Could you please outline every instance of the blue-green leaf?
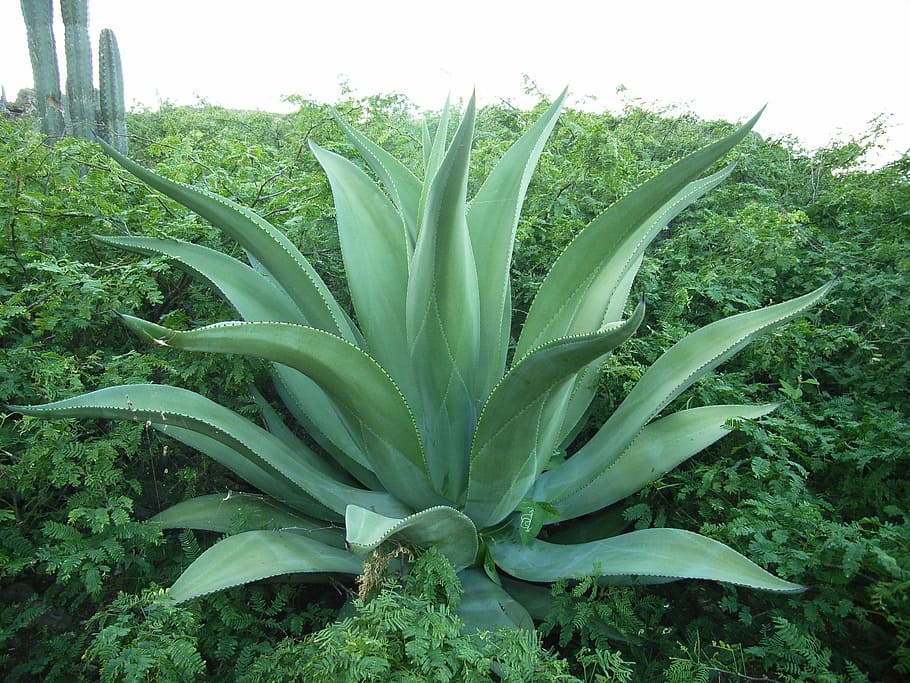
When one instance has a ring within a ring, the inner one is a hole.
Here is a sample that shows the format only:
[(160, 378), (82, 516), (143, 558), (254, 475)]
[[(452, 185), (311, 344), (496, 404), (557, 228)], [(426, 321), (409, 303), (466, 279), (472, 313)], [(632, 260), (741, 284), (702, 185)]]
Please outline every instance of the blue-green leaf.
[(723, 437), (730, 431), (724, 425), (733, 419), (756, 419), (774, 410), (779, 404), (758, 405), (723, 405), (702, 407), (679, 411), (646, 425), (641, 432), (593, 485), (583, 488), (561, 501), (554, 521), (560, 521), (590, 513), (610, 505), (636, 492), (649, 483), (656, 480), (686, 460)]
[(563, 463), (540, 476), (532, 496), (536, 500), (545, 500), (559, 507), (562, 501), (586, 487), (594, 485), (608, 470), (609, 466), (626, 450), (645, 425), (695, 381), (743, 348), (758, 336), (798, 316), (820, 300), (834, 285), (829, 283), (812, 292), (792, 300), (719, 320), (688, 335), (661, 356), (648, 370), (591, 440)]
[(623, 579), (636, 576), (640, 583), (661, 582), (676, 579), (707, 579), (772, 591), (793, 592), (803, 591), (804, 587), (776, 577), (724, 544), (692, 532), (676, 529), (650, 528), (601, 540), (578, 544), (554, 544), (536, 540), (524, 545), (505, 531), (489, 540), (489, 551), (499, 567), (516, 578), (536, 582), (551, 582), (563, 578), (578, 578), (589, 576)]
[(530, 615), (523, 605), (502, 587), (493, 582), (481, 569), (469, 569), (458, 573), (464, 593), (457, 613), (464, 623), (464, 633), (472, 633), (478, 631), (493, 631), (503, 628), (533, 630), (534, 626)]
[(623, 282), (630, 285), (629, 270), (637, 265), (643, 250), (672, 217), (727, 176), (732, 167), (701, 180), (695, 179), (743, 139), (758, 119), (759, 113), (734, 133), (681, 160), (614, 204), (577, 235), (556, 261), (543, 282), (531, 306), (515, 352), (520, 356), (549, 339), (593, 331), (606, 322), (619, 318), (628, 293), (619, 287)]
[(363, 452), (368, 455), (373, 471), (388, 491), (415, 510), (442, 502), (430, 486), (420, 440), (408, 405), (387, 373), (367, 354), (340, 338), (317, 329), (282, 323), (222, 323), (184, 332), (178, 332), (126, 315), (125, 322), (137, 333), (153, 342), (183, 350), (216, 353), (235, 353), (257, 357), (286, 365), (304, 373), (319, 385), (343, 409), (353, 435), (361, 443)]
[(505, 371), (511, 323), (510, 270), (515, 233), (528, 185), (544, 146), (556, 123), (566, 95), (564, 90), (542, 116), (504, 154), (468, 206), (467, 219), (476, 267), (480, 300), (480, 341), (479, 394), (483, 399)]
[(389, 518), (351, 504), (345, 511), (346, 540), (352, 551), (360, 553), (369, 552), (388, 539), (400, 540), (406, 545), (421, 547), (433, 547), (449, 559), (457, 571), (474, 564), (478, 549), (477, 530), (469, 518), (453, 508), (446, 506), (436, 506), (403, 518)]
[(402, 217), (389, 199), (363, 171), (347, 159), (319, 147), (311, 142), (310, 146), (328, 175), (333, 192), (338, 228), (348, 285), (358, 320), (370, 353), (392, 376), (407, 395), (412, 384), (406, 336), (405, 310), (412, 246)]
[(640, 305), (626, 323), (615, 323), (596, 333), (552, 341), (525, 357), (508, 373), (492, 392), (480, 418), (472, 446), (468, 490), (464, 510), (481, 528), (494, 525), (513, 512), (539, 475), (559, 444), (567, 400), (573, 386), (576, 373), (594, 360), (602, 357), (631, 336), (644, 318), (644, 306)]
[(348, 552), (319, 542), (309, 537), (308, 532), (295, 530), (269, 531), (262, 530), (246, 532), (227, 537), (209, 548), (186, 569), (168, 591), (168, 597), (178, 603), (224, 589), (275, 576), (286, 574), (342, 573), (355, 575), (361, 572), (361, 561)]
[(431, 479), (436, 490), (452, 502), (463, 496), (466, 483), (468, 454), (478, 407), (475, 391), (479, 344), (479, 299), (476, 270), (465, 215), (468, 170), (475, 112), (472, 97), (450, 147), (429, 184), (421, 216), (420, 230), (414, 252), (407, 294), (407, 341), (418, 386), (419, 404), (414, 407), (427, 455)]
[(320, 277), (306, 259), (286, 236), (248, 208), (210, 192), (164, 178), (142, 167), (99, 140), (106, 153), (132, 174), (169, 197), (198, 214), (243, 246), (269, 273), (286, 292), (303, 313), (309, 324), (346, 338), (353, 343), (357, 343), (357, 337), (352, 330), (344, 313)]
[(344, 539), (340, 527), (334, 526), (322, 520), (314, 520), (280, 505), (271, 497), (230, 491), (224, 494), (205, 495), (181, 502), (155, 515), (150, 521), (164, 528), (187, 528), (231, 534), (254, 530), (268, 530), (291, 529), (306, 533), (310, 538), (337, 548), (344, 548)]

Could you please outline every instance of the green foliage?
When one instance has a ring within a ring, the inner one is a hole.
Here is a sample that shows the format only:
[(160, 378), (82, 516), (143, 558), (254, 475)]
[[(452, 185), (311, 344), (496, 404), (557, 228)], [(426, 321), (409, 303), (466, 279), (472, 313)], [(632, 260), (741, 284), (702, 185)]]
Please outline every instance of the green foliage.
[(164, 682), (191, 681), (205, 673), (205, 663), (197, 651), (199, 625), (197, 616), (188, 610), (177, 608), (163, 608), (155, 591), (151, 590), (140, 597), (121, 595), (102, 613), (95, 616), (91, 621), (99, 630), (84, 655), (85, 661), (91, 666), (98, 662), (98, 676), (101, 681), (139, 681), (152, 680)]
[[(238, 681), (295, 681), (328, 680), (348, 683), (372, 681), (446, 682), (493, 681), (515, 682), (579, 681), (568, 673), (567, 662), (542, 649), (539, 637), (535, 632), (506, 629), (463, 634), (461, 621), (456, 614), (462, 588), (448, 559), (431, 549), (421, 556), (403, 576), (387, 575), (379, 592), (367, 601), (354, 599), (354, 614), (300, 640), (287, 639), (278, 643), (274, 650), (256, 659)], [(388, 561), (377, 554), (374, 562)]]
[[(659, 235), (643, 264), (634, 292), (645, 292), (650, 310), (645, 325), (602, 366), (590, 423), (602, 422), (663, 350), (695, 328), (760, 302), (798, 295), (806, 278), (842, 280), (819, 312), (774, 332), (698, 382), (669, 409), (729, 401), (784, 402), (773, 417), (736, 422), (724, 441), (608, 509), (597, 523), (616, 531), (659, 525), (682, 526), (713, 536), (781, 574), (813, 587), (790, 600), (701, 583), (622, 587), (565, 584), (556, 595), (548, 641), (584, 680), (595, 680), (595, 657), (635, 672), (615, 680), (661, 681), (669, 670), (706, 672), (710, 680), (800, 680), (802, 665), (808, 680), (901, 681), (910, 666), (908, 586), (907, 372), (906, 343), (908, 169), (906, 159), (872, 172), (853, 165), (865, 141), (807, 154), (790, 143), (749, 136), (737, 147), (737, 167), (726, 182), (683, 213)], [(203, 221), (115, 171), (95, 147), (70, 139), (48, 148), (26, 120), (2, 119), (0, 128), (0, 396), (39, 402), (117, 383), (169, 382), (214, 394), (247, 417), (256, 413), (242, 386), (262, 373), (238, 359), (141, 351), (114, 321), (113, 306), (178, 327), (232, 317), (230, 310), (174, 267), (146, 257), (122, 257), (88, 239), (90, 233), (160, 236), (163, 223), (170, 235), (240, 255)], [(0, 670), (6, 680), (77, 680), (99, 675), (80, 659), (94, 637), (83, 622), (106, 611), (120, 591), (135, 595), (148, 584), (167, 585), (215, 538), (205, 532), (180, 534), (150, 547), (140, 520), (194, 494), (237, 489), (241, 482), (175, 443), (140, 427), (103, 422), (41, 423), (5, 416), (0, 429)], [(289, 116), (172, 106), (128, 115), (134, 156), (163, 175), (210, 187), (268, 216), (305, 253), (349, 312), (328, 183), (306, 150), (306, 137), (347, 155), (354, 150), (323, 107), (301, 100), (299, 112)], [(530, 303), (560, 248), (604, 207), (664, 166), (733, 129), (729, 124), (631, 106), (619, 115), (565, 111), (528, 190), (513, 266), (514, 339)], [(263, 585), (224, 592), (179, 609), (194, 615), (170, 635), (194, 644), (212, 680), (235, 680), (288, 635), (298, 642), (332, 618), (341, 598), (335, 586)], [(338, 111), (401, 158), (415, 159), (421, 130), (408, 102), (397, 95), (339, 102)], [(479, 111), (473, 164), (485, 176), (511, 140), (547, 108), (543, 102), (531, 112), (500, 105)], [(142, 632), (143, 611), (135, 609), (122, 644)], [(60, 525), (76, 540), (63, 546), (46, 534)], [(100, 592), (88, 596), (85, 581), (94, 567), (101, 578)]]

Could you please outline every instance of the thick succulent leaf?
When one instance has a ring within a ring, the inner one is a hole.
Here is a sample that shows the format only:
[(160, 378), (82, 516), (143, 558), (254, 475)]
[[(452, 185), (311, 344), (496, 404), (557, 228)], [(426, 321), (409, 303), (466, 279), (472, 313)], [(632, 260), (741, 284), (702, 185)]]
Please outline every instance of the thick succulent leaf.
[(475, 374), (477, 368), (479, 343), (479, 298), (475, 265), (465, 217), (465, 206), (469, 163), (475, 112), (472, 97), (450, 147), (433, 178), (427, 191), (417, 243), (415, 247), (407, 296), (407, 340), (419, 393), (419, 405), (414, 406), (427, 454), (431, 478), (437, 491), (452, 502), (462, 498), (466, 484), (467, 458), (476, 417)]
[(290, 449), (279, 438), (230, 410), (193, 392), (165, 385), (140, 385), (111, 387), (46, 405), (15, 407), (21, 413), (47, 418), (78, 417), (131, 420), (145, 422), (161, 431), (202, 450), (216, 444), (222, 457), (234, 456), (225, 464), (258, 488), (272, 495), (276, 477), (293, 485), (299, 500), (288, 500), (275, 494), (277, 499), (320, 518), (329, 517), (307, 507), (299, 499), (309, 496), (339, 516), (350, 502), (391, 515), (407, 513), (407, 508), (388, 494), (355, 488), (334, 478), (334, 469), (311, 452)]
[[(568, 448), (575, 436), (587, 427), (587, 419), (590, 415), (592, 403), (598, 391), (600, 379), (598, 372), (601, 362), (595, 361), (579, 372), (569, 399), (561, 433), (562, 437), (560, 441), (563, 448)], [(624, 281), (620, 281), (616, 289), (615, 301), (624, 300), (628, 297), (634, 279), (640, 267), (643, 258), (639, 257), (629, 270)], [(615, 311), (611, 308), (605, 312), (605, 322), (611, 322), (621, 317), (622, 310)]]
[(650, 242), (670, 220), (693, 201), (723, 180), (733, 166), (701, 180), (695, 180), (744, 137), (758, 119), (757, 115), (736, 132), (681, 160), (610, 207), (577, 235), (556, 261), (541, 286), (530, 309), (515, 352), (519, 356), (549, 339), (596, 330), (605, 322), (618, 319), (628, 292), (620, 290), (620, 283), (629, 283), (628, 270), (639, 263), (639, 257)]
[(515, 366), (494, 389), (480, 417), (471, 451), (469, 482), (464, 511), (481, 529), (496, 524), (514, 511), (542, 470), (559, 444), (567, 400), (573, 386), (576, 373), (597, 358), (601, 358), (627, 339), (635, 332), (644, 317), (644, 306), (640, 305), (626, 323), (614, 323), (598, 333), (553, 341), (528, 355)]
[(314, 328), (280, 323), (221, 323), (186, 332), (177, 332), (133, 317), (124, 317), (132, 330), (153, 342), (183, 350), (216, 353), (235, 353), (257, 357), (286, 365), (306, 374), (334, 399), (344, 410), (352, 430), (358, 437), (376, 475), (389, 492), (415, 510), (442, 502), (430, 487), (420, 441), (409, 407), (391, 379), (373, 359), (358, 348), (335, 336)]
[(388, 539), (396, 539), (407, 545), (422, 547), (433, 547), (449, 559), (457, 571), (473, 564), (478, 550), (477, 530), (471, 520), (459, 511), (447, 506), (432, 507), (404, 518), (390, 518), (351, 504), (345, 512), (346, 540), (351, 550), (360, 553), (369, 552)]
[(756, 419), (774, 410), (779, 404), (758, 405), (725, 405), (709, 406), (679, 411), (648, 424), (621, 455), (608, 468), (595, 484), (584, 488), (559, 503), (559, 521), (590, 513), (610, 505), (636, 492), (729, 433), (725, 424), (734, 419)]
[(446, 153), (449, 123), (451, 114), (450, 98), (447, 97), (434, 134), (431, 135), (426, 118), (423, 122), (424, 168), (424, 179), (421, 188), (421, 193), (418, 205), (418, 234), (423, 222), (423, 214), (426, 201), (426, 196), (433, 179), (439, 168)]
[(348, 124), (333, 109), (333, 115), (345, 134), (382, 183), (404, 220), (411, 247), (416, 242), (418, 213), (421, 190), (421, 184), (418, 178), (403, 164), (381, 147), (370, 140)]
[(266, 320), (307, 324), (305, 317), (283, 289), (276, 286), (273, 281), (242, 262), (221, 252), (185, 241), (147, 237), (126, 237), (94, 236), (100, 242), (143, 254), (165, 256), (174, 260), (180, 267), (209, 283), (229, 302), (244, 320)]
[(401, 216), (387, 196), (360, 168), (343, 157), (323, 149), (311, 142), (310, 146), (328, 176), (333, 192), (339, 234), (348, 285), (360, 327), (366, 340), (370, 354), (390, 373), (407, 395), (412, 384), (408, 349), (404, 342), (406, 334), (405, 310), (412, 245)]
[(470, 633), (481, 631), (493, 631), (503, 628), (533, 630), (533, 621), (527, 609), (506, 590), (492, 581), (481, 569), (468, 569), (458, 574), (464, 592), (457, 613), (464, 623), (464, 633)]
[[(290, 505), (319, 516), (318, 511), (310, 507), (310, 494), (281, 469), (281, 462), (272, 458), (268, 446), (275, 437), (232, 411), (196, 393), (170, 386), (137, 384), (111, 387), (43, 405), (10, 407), (23, 414), (46, 418), (66, 418), (125, 419), (145, 423), (209, 455), (257, 488)], [(305, 469), (307, 464), (302, 455), (296, 458), (296, 469)]]
[[(283, 289), (264, 273), (220, 252), (182, 241), (142, 237), (95, 237), (103, 242), (143, 254), (166, 256), (175, 260), (179, 265), (216, 288), (235, 309), (241, 318), (248, 321), (273, 321), (306, 324), (305, 318)], [(284, 398), (295, 416), (307, 430), (344, 468), (370, 487), (369, 482), (376, 481), (367, 474), (366, 458), (350, 438), (333, 400), (312, 380), (291, 368), (275, 366), (276, 379), (287, 394)]]
[(553, 544), (534, 539), (528, 544), (521, 543), (508, 532), (502, 532), (489, 540), (489, 550), (498, 567), (516, 578), (536, 582), (552, 582), (561, 578), (602, 577), (638, 577), (639, 583), (664, 582), (669, 579), (707, 579), (771, 591), (798, 592), (805, 588), (776, 577), (724, 544), (692, 532), (677, 529), (653, 528), (636, 531), (606, 539), (578, 544)]
[(287, 574), (338, 573), (355, 575), (361, 573), (361, 561), (348, 552), (319, 542), (309, 537), (308, 531), (288, 530), (257, 530), (229, 536), (205, 551), (186, 569), (168, 591), (168, 597), (178, 603), (228, 588), (275, 576)]
[(758, 336), (800, 315), (825, 295), (834, 284), (828, 283), (810, 293), (789, 301), (722, 319), (689, 334), (661, 356), (648, 370), (607, 421), (587, 444), (563, 463), (541, 476), (535, 489), (533, 499), (546, 501), (559, 508), (562, 501), (586, 487), (594, 485), (629, 446), (641, 430), (671, 401), (697, 380), (739, 351)]
[(536, 621), (543, 621), (548, 617), (553, 605), (553, 596), (549, 587), (530, 583), (514, 579), (506, 575), (499, 576), (501, 585), (506, 592), (522, 605), (531, 617)]
[(479, 389), (480, 397), (485, 397), (505, 371), (511, 325), (510, 270), (515, 233), (528, 185), (544, 146), (556, 123), (566, 95), (564, 90), (537, 122), (516, 141), (502, 157), (469, 204), (467, 218), (477, 273), (480, 302), (481, 331), (478, 375), (481, 382)]
[(311, 538), (327, 545), (344, 549), (344, 539), (340, 527), (333, 526), (322, 520), (314, 520), (289, 509), (264, 496), (230, 491), (225, 494), (215, 494), (196, 497), (177, 504), (154, 516), (150, 521), (164, 528), (187, 528), (232, 534), (255, 530), (268, 530), (291, 529), (306, 533)]
[(370, 488), (378, 490), (381, 486), (373, 473), (368, 459), (335, 402), (318, 384), (302, 373), (289, 367), (274, 363), (272, 377), (278, 395), (293, 417), (318, 444), (346, 471)]
[(240, 244), (261, 264), (287, 293), (304, 315), (309, 324), (346, 338), (354, 344), (357, 340), (342, 310), (322, 280), (306, 259), (286, 236), (248, 208), (210, 192), (164, 178), (142, 167), (99, 140), (106, 153), (132, 174), (169, 197), (203, 217)]
[(321, 519), (339, 519), (340, 515), (327, 508), (296, 484), (253, 454), (222, 436), (212, 436), (190, 428), (181, 427), (169, 422), (155, 422), (149, 421), (156, 430), (211, 458), (227, 468), (266, 494), (272, 499), (308, 515)]

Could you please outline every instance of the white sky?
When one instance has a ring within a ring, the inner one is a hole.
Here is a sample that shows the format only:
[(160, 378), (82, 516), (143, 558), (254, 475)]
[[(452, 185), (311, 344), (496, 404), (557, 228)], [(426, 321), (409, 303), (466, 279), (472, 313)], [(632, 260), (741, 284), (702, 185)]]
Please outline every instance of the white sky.
[[(767, 102), (769, 106), (756, 130), (766, 136), (795, 135), (808, 149), (864, 132), (870, 120), (880, 114), (891, 114), (885, 162), (910, 148), (910, 98), (907, 51), (910, 0), (635, 0), (454, 0), (446, 4), (429, 0), (255, 0), (89, 0), (94, 59), (101, 27), (114, 29), (123, 61), (127, 105), (155, 106), (162, 98), (178, 104), (194, 104), (199, 97), (226, 107), (290, 111), (282, 97), (293, 93), (335, 103), (343, 79), (360, 96), (400, 91), (422, 108), (439, 109), (448, 94), (465, 98), (475, 86), (481, 103), (509, 99), (520, 106), (524, 74), (552, 97), (569, 84), (573, 106), (619, 111), (622, 105), (616, 88), (626, 86), (625, 96), (665, 104), (681, 104), (704, 117), (743, 120)], [(0, 79), (10, 100), (32, 79), (19, 1), (0, 0)], [(62, 56), (62, 25), (54, 32)]]

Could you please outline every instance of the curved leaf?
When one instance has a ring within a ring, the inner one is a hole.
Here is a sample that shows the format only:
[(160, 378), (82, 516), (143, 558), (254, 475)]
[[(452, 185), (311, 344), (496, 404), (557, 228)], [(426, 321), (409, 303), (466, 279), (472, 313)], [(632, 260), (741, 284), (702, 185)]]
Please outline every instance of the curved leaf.
[(596, 330), (605, 322), (618, 319), (628, 293), (619, 289), (620, 282), (631, 283), (628, 273), (649, 243), (664, 226), (686, 206), (723, 180), (732, 171), (732, 166), (701, 180), (695, 179), (742, 140), (760, 116), (761, 111), (736, 132), (684, 158), (611, 206), (576, 236), (556, 261), (543, 282), (530, 308), (516, 351), (519, 356), (549, 339)]
[(494, 389), (481, 415), (472, 445), (468, 488), (464, 511), (482, 528), (494, 525), (513, 512), (546, 465), (561, 440), (561, 429), (568, 397), (573, 386), (576, 373), (597, 358), (601, 358), (632, 335), (644, 318), (644, 305), (640, 305), (627, 322), (613, 324), (598, 333), (553, 341), (528, 355), (515, 366)]
[(374, 143), (348, 124), (333, 109), (333, 115), (345, 134), (380, 180), (403, 218), (411, 246), (415, 243), (416, 239), (421, 188), (421, 183), (407, 167), (381, 147)]
[[(467, 181), (475, 111), (472, 97), (450, 147), (428, 186), (408, 285), (406, 309), (408, 347), (418, 385), (419, 404), (414, 407), (426, 451), (431, 479), (436, 490), (451, 502), (462, 498), (466, 484), (467, 456), (476, 416), (475, 376), (479, 347), (479, 299), (476, 270), (465, 215)], [(445, 133), (439, 130), (437, 140)]]
[(528, 185), (544, 146), (555, 125), (567, 93), (565, 89), (548, 109), (507, 151), (498, 162), (468, 206), (467, 220), (476, 268), (480, 298), (480, 338), (479, 397), (484, 398), (505, 372), (511, 324), (510, 269), (515, 233)]
[[(174, 240), (143, 237), (96, 237), (99, 241), (140, 253), (166, 256), (175, 260), (181, 267), (215, 287), (245, 321), (273, 321), (306, 324), (305, 318), (283, 289), (277, 286), (272, 279), (232, 257), (196, 244)], [(308, 433), (348, 471), (365, 483), (375, 481), (369, 475), (365, 457), (350, 438), (333, 401), (321, 388), (306, 376), (290, 368), (276, 365), (274, 372), (286, 394), (283, 398), (294, 415), (307, 429)]]
[(421, 445), (409, 407), (393, 382), (375, 361), (358, 348), (337, 337), (318, 329), (283, 323), (222, 323), (184, 332), (177, 332), (127, 315), (124, 320), (132, 330), (153, 342), (183, 350), (250, 355), (286, 365), (306, 374), (334, 399), (345, 411), (352, 430), (370, 459), (373, 471), (389, 492), (416, 510), (442, 502), (430, 487)]
[(493, 631), (503, 628), (531, 630), (534, 628), (532, 618), (524, 606), (502, 587), (493, 582), (481, 569), (468, 569), (458, 574), (464, 593), (457, 613), (464, 623), (463, 631), (468, 634), (479, 631)]
[(337, 223), (348, 285), (359, 323), (371, 355), (392, 375), (408, 395), (412, 383), (408, 350), (404, 342), (406, 334), (405, 311), (412, 246), (401, 216), (388, 198), (362, 170), (351, 162), (310, 142), (310, 146), (329, 178), (335, 202)]
[(447, 506), (439, 506), (430, 508), (401, 519), (386, 517), (351, 504), (345, 511), (346, 540), (353, 551), (361, 553), (369, 552), (390, 538), (401, 539), (405, 544), (420, 547), (434, 547), (449, 560), (457, 571), (473, 564), (478, 550), (477, 530), (471, 520), (459, 511)]
[(283, 289), (276, 286), (271, 280), (244, 263), (221, 252), (196, 244), (179, 240), (148, 237), (123, 237), (94, 235), (94, 239), (103, 243), (147, 255), (165, 256), (176, 261), (181, 268), (206, 281), (224, 297), (244, 320), (264, 320), (307, 324), (305, 317)]
[(679, 411), (648, 424), (629, 446), (607, 469), (594, 485), (582, 489), (562, 500), (558, 508), (560, 521), (597, 511), (631, 495), (726, 435), (729, 431), (724, 424), (735, 419), (756, 419), (773, 411), (779, 404), (753, 405), (723, 405), (702, 407)]
[(198, 214), (243, 246), (269, 273), (287, 293), (306, 317), (308, 324), (344, 337), (354, 344), (357, 340), (343, 312), (320, 277), (306, 259), (286, 236), (248, 208), (210, 192), (164, 178), (141, 166), (103, 142), (99, 141), (105, 152), (128, 171), (149, 185)]
[(559, 466), (541, 476), (535, 488), (533, 499), (547, 501), (558, 508), (563, 500), (584, 488), (593, 485), (632, 442), (645, 425), (695, 381), (743, 348), (761, 334), (796, 317), (820, 300), (834, 284), (828, 283), (810, 293), (789, 301), (729, 317), (710, 324), (684, 337), (655, 361), (620, 405), (589, 442)]
[(155, 515), (150, 521), (164, 528), (187, 528), (231, 534), (255, 530), (268, 530), (291, 529), (307, 533), (308, 537), (330, 546), (344, 549), (344, 541), (341, 529), (321, 520), (313, 520), (281, 506), (269, 497), (229, 491), (225, 494), (215, 494), (196, 497), (177, 504)]
[[(82, 417), (131, 420), (144, 422), (193, 446), (215, 445), (217, 455), (231, 459), (224, 462), (253, 485), (272, 495), (280, 485), (290, 492), (276, 498), (319, 518), (337, 518), (351, 502), (389, 514), (400, 514), (408, 509), (388, 494), (358, 489), (333, 478), (333, 470), (311, 452), (290, 449), (277, 437), (230, 410), (193, 392), (166, 385), (123, 385), (100, 390), (72, 398), (37, 406), (18, 406), (13, 408), (22, 414), (46, 417)], [(311, 497), (321, 504), (316, 509), (305, 501)]]
[(692, 532), (676, 529), (652, 528), (632, 532), (606, 539), (578, 544), (553, 544), (534, 539), (529, 544), (522, 544), (503, 532), (491, 538), (488, 546), (491, 555), (501, 569), (514, 577), (528, 581), (549, 582), (564, 578), (627, 576), (638, 577), (640, 583), (663, 582), (669, 579), (707, 579), (771, 591), (800, 592), (804, 587), (776, 577), (724, 544)]
[(282, 531), (251, 531), (229, 536), (205, 551), (186, 569), (168, 591), (168, 597), (178, 603), (227, 588), (283, 574), (340, 573), (357, 575), (361, 572), (361, 561), (346, 551), (326, 545), (310, 538), (305, 531), (286, 530)]

